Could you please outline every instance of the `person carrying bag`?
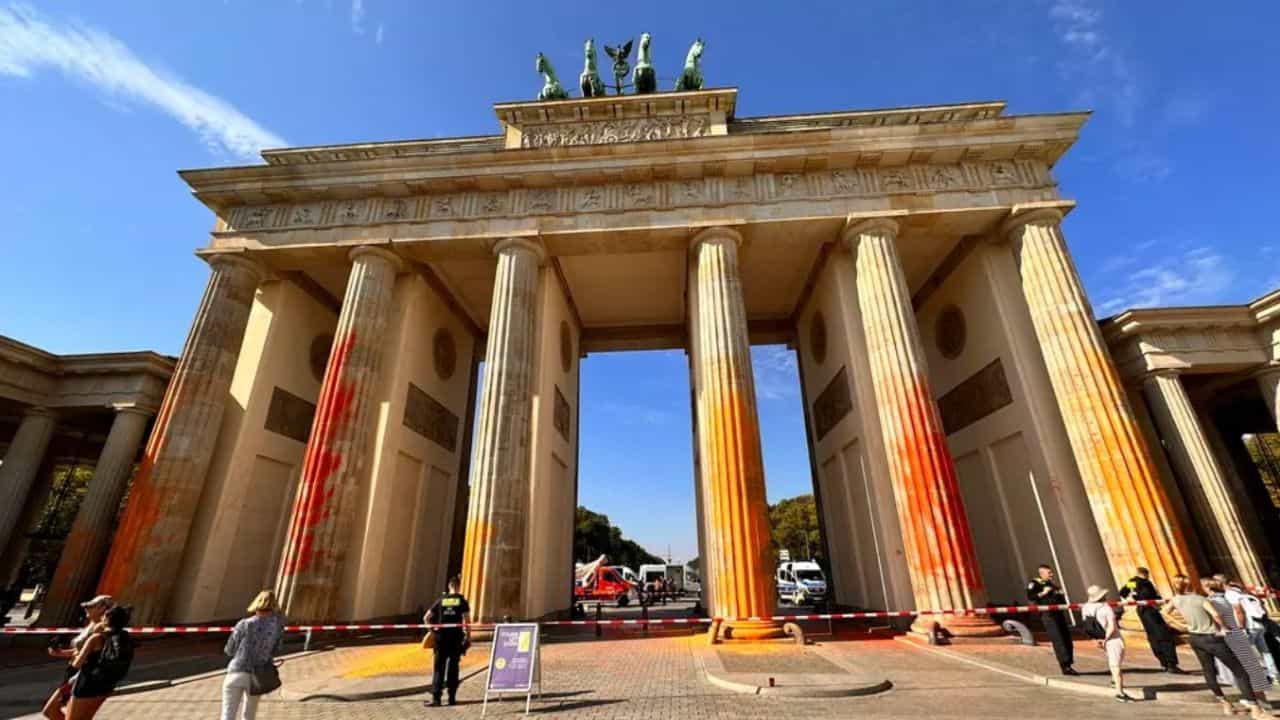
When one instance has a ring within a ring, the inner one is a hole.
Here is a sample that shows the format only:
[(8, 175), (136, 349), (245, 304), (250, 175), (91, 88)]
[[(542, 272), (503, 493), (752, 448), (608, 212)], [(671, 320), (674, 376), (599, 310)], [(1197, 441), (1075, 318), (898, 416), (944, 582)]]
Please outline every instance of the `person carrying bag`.
[(281, 681), (273, 656), (281, 644), (285, 623), (284, 619), (277, 611), (277, 602), (272, 590), (262, 590), (248, 607), (249, 616), (237, 623), (224, 648), (225, 655), (231, 657), (223, 687), (222, 720), (254, 720), (260, 697), (281, 687)]

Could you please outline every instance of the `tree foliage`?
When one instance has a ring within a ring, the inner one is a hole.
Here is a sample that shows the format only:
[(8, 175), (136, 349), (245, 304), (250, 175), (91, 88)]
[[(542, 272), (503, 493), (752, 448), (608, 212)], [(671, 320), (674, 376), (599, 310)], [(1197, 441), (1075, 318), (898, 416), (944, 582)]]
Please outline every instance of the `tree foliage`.
[(807, 560), (815, 557), (820, 553), (821, 545), (815, 500), (812, 493), (782, 500), (775, 504), (769, 506), (772, 545), (775, 556), (782, 549), (788, 550), (793, 560)]
[(608, 556), (610, 565), (623, 565), (636, 570), (641, 564), (655, 564), (663, 562), (662, 558), (655, 556), (633, 541), (624, 537), (620, 529), (612, 524), (606, 515), (594, 512), (579, 505), (576, 510), (574, 541), (574, 558), (580, 562), (590, 562), (602, 554)]

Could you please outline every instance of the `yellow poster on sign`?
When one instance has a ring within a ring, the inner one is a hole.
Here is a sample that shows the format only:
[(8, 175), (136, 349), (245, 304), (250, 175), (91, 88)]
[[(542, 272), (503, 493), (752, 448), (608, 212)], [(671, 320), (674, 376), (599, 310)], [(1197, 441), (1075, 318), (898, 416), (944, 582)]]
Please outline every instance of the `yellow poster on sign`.
[(531, 632), (527, 631), (523, 631), (519, 633), (518, 640), (518, 652), (523, 653), (530, 652)]

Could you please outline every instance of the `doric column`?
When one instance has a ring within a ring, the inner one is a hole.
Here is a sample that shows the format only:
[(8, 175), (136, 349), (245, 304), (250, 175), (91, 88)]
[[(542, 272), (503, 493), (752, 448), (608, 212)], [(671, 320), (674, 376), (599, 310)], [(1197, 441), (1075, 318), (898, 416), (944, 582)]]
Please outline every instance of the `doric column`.
[(1255, 379), (1262, 394), (1262, 398), (1276, 423), (1280, 425), (1280, 364), (1273, 364), (1265, 367), (1254, 374)]
[[(982, 607), (986, 602), (984, 586), (953, 463), (928, 378), (925, 357), (909, 293), (896, 248), (897, 222), (887, 218), (875, 218), (847, 224), (843, 238), (855, 260), (856, 286), (876, 404), (917, 609), (945, 609)], [(912, 628), (924, 632), (936, 621), (959, 636), (996, 636), (1004, 632), (986, 616), (928, 615), (918, 615)]]
[(257, 286), (266, 276), (260, 264), (240, 256), (220, 255), (210, 257), (211, 275), (180, 358), (174, 370), (113, 541), (98, 589), (133, 604), (132, 621), (136, 626), (161, 622), (175, 583), (217, 437)]
[(1253, 544), (1246, 532), (1222, 467), (1213, 451), (1176, 371), (1161, 371), (1144, 378), (1144, 391), (1152, 408), (1154, 417), (1178, 474), (1184, 481), (1183, 493), (1187, 498), (1196, 522), (1203, 530), (1200, 535), (1211, 565), (1215, 570), (1228, 571), (1233, 567), (1239, 579), (1251, 586), (1260, 587), (1267, 584), (1265, 575)]
[(352, 264), (305, 454), (298, 493), (292, 513), (277, 585), (280, 600), (289, 618), (304, 621), (334, 620), (338, 589), (357, 511), (358, 491), (367, 470), (373, 418), (372, 392), (376, 387), (383, 362), (384, 341), (392, 307), (396, 274), (402, 265), (397, 256), (384, 248), (358, 247), (349, 253)]
[(0, 465), (0, 548), (4, 548), (8, 543), (40, 467), (57, 422), (55, 414), (44, 407), (33, 407), (26, 410), (15, 435)]
[(79, 603), (91, 596), (100, 566), (107, 550), (111, 528), (125, 491), (151, 410), (135, 406), (118, 407), (106, 441), (95, 466), (93, 474), (66, 541), (39, 617), (39, 624), (45, 626), (62, 626), (71, 623), (75, 618)]
[[(702, 505), (708, 533), (703, 575), (711, 577), (711, 613), (723, 618), (769, 617), (775, 613), (776, 596), (770, 547), (770, 531), (758, 416), (747, 323), (738, 262), (741, 235), (729, 228), (718, 227), (706, 229), (693, 238), (691, 246), (695, 292), (693, 327), (696, 333), (693, 361), (697, 394), (696, 415)], [(781, 626), (773, 620), (727, 621), (727, 636), (740, 639), (756, 639), (780, 636)]]
[(530, 478), (532, 393), (536, 344), (535, 311), (541, 264), (545, 261), (545, 252), (539, 242), (512, 237), (494, 244), (497, 261), (484, 370), (480, 414), (476, 430), (462, 572), (464, 591), (470, 601), (472, 622), (490, 622), (508, 616), (519, 618), (523, 610), (524, 543)]
[(1131, 577), (1136, 566), (1148, 566), (1158, 587), (1168, 588), (1175, 573), (1195, 574), (1183, 535), (1173, 520), (1174, 515), (1106, 347), (1060, 230), (1061, 212), (1049, 207), (1014, 214), (1005, 227), (1020, 266), (1022, 288), (1063, 422), (1117, 586)]

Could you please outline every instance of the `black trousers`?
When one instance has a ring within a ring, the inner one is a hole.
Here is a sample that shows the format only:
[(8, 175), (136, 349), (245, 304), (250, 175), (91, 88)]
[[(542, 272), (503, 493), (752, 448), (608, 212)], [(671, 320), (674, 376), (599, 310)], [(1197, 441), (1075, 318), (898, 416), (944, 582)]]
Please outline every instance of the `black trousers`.
[(1265, 630), (1264, 638), (1269, 651), (1276, 663), (1277, 668), (1280, 668), (1280, 625), (1269, 617), (1263, 616), (1261, 621)]
[(1157, 608), (1148, 606), (1137, 607), (1137, 613), (1145, 631), (1153, 653), (1164, 669), (1178, 666), (1178, 660), (1174, 638), (1172, 631), (1167, 624)]
[(432, 696), (439, 701), (443, 690), (447, 689), (449, 698), (455, 697), (459, 683), (459, 667), (461, 655), (461, 649), (455, 646), (441, 647), (437, 646), (434, 650), (434, 657), (432, 683)]
[(1061, 669), (1066, 670), (1074, 665), (1074, 651), (1068, 621), (1065, 613), (1060, 611), (1041, 613), (1042, 622), (1054, 648), (1054, 652)]
[(1220, 698), (1224, 696), (1217, 679), (1218, 672), (1214, 660), (1220, 660), (1233, 675), (1235, 683), (1243, 699), (1251, 701), (1255, 700), (1249, 677), (1240, 662), (1221, 636), (1192, 633), (1188, 635), (1189, 642), (1200, 664), (1206, 683), (1213, 694)]

